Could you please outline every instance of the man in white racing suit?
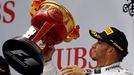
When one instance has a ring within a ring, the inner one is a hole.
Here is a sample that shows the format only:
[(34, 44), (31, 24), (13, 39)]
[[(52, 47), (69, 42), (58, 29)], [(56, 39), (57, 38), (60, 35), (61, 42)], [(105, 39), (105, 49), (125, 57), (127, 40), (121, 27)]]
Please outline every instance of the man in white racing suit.
[(89, 30), (90, 35), (94, 38), (97, 39), (97, 43), (96, 41), (91, 47), (90, 55), (93, 60), (97, 62), (97, 67), (92, 69), (83, 69), (76, 65), (72, 66), (68, 66), (62, 69), (61, 71), (61, 75), (134, 75), (128, 71), (129, 70), (123, 69), (120, 65), (121, 61), (122, 63), (123, 58), (127, 56), (128, 52), (128, 42), (126, 37), (124, 33), (116, 28), (114, 27), (109, 27), (107, 28), (103, 31), (100, 33), (99, 33), (95, 31)]

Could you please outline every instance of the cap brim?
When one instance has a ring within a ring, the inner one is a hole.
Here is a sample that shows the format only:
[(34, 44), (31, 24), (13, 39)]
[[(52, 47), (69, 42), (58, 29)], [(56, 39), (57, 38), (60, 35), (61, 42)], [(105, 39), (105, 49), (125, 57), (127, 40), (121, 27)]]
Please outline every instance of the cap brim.
[(100, 34), (100, 33), (97, 32), (92, 30), (89, 30), (89, 34), (94, 38), (98, 40), (102, 40), (102, 38)]

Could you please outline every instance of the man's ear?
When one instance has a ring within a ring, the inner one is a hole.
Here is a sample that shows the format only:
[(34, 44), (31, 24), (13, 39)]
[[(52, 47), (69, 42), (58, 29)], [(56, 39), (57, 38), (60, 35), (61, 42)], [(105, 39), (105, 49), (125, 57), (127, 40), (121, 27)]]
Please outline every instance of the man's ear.
[(115, 52), (115, 48), (113, 47), (109, 47), (107, 51), (107, 54), (110, 55), (114, 54)]

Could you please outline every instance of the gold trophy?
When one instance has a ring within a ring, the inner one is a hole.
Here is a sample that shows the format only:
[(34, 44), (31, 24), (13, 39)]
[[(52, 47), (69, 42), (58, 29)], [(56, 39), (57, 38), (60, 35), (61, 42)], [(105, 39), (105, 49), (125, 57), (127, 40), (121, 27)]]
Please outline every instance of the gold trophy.
[[(52, 1), (41, 1), (43, 0), (38, 1), (34, 0), (36, 1), (33, 1), (32, 7), (30, 12), (32, 16), (31, 22), (31, 26), (27, 32), (23, 35), (6, 41), (3, 46), (3, 53), (5, 57), (11, 66), (17, 71), (22, 74), (27, 75), (31, 75), (36, 74), (34, 75), (39, 75), (41, 74), (43, 70), (44, 60), (45, 52), (49, 50), (48, 46), (53, 46), (56, 44), (58, 44), (64, 41), (65, 42), (69, 42), (73, 40), (73, 39), (77, 39), (80, 35), (79, 34), (79, 25), (76, 25), (75, 21), (74, 21), (73, 17), (69, 11), (62, 5), (56, 2)], [(42, 51), (36, 42), (42, 41), (42, 44), (46, 45), (44, 49)]]

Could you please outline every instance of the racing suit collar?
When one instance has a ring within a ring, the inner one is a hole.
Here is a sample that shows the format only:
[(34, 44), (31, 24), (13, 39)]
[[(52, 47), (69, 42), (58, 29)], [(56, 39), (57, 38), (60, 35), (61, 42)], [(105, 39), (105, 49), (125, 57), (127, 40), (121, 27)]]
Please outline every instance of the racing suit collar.
[(120, 67), (120, 62), (118, 62), (104, 67), (98, 67), (94, 69), (94, 73), (97, 74), (98, 74), (108, 71), (106, 72), (110, 71), (111, 71), (111, 72), (116, 70), (122, 67)]

